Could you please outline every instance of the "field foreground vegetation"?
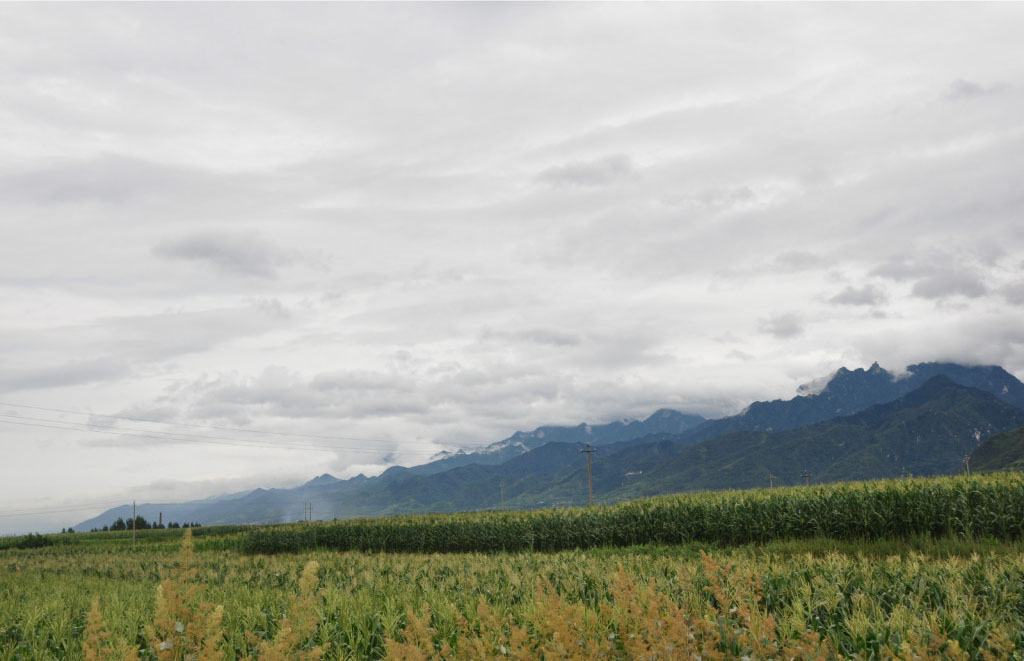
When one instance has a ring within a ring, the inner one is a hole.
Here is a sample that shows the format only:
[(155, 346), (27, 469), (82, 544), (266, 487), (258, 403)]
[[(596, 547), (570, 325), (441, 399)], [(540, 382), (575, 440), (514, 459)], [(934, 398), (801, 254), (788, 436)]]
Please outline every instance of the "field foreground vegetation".
[[(217, 537), (210, 528), (202, 537), (154, 535), (133, 548), (126, 538), (73, 534), (74, 543), (0, 551), (0, 659), (381, 659), (542, 658), (546, 659), (881, 658), (1019, 658), (1024, 645), (1024, 551), (1017, 534), (979, 539), (964, 535), (932, 536), (929, 531), (867, 540), (804, 539), (741, 545), (699, 542), (568, 551), (424, 554), (314, 550), (274, 555), (240, 553), (247, 533), (232, 531)], [(987, 481), (963, 480), (961, 484), (1009, 484), (1021, 478), (1004, 476)], [(1018, 530), (1024, 512), (1016, 510)]]

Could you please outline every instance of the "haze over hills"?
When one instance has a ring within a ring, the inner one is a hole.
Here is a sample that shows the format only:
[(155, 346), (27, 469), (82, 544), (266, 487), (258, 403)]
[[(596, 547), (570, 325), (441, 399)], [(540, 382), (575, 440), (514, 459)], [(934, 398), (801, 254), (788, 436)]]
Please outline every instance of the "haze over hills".
[[(393, 467), (376, 477), (358, 476), (344, 481), (325, 474), (293, 489), (262, 489), (186, 503), (142, 505), (137, 511), (148, 519), (198, 521), (205, 524), (293, 521), (301, 518), (305, 501), (314, 502), (314, 519), (496, 508), (503, 490), (507, 507), (527, 508), (586, 502), (586, 467), (580, 451), (586, 442), (599, 449), (594, 462), (594, 488), (598, 499), (605, 502), (672, 491), (767, 486), (770, 473), (778, 484), (796, 484), (805, 469), (818, 481), (949, 473), (958, 470), (961, 458), (993, 434), (1024, 425), (1024, 384), (999, 367), (969, 367), (938, 362), (909, 366), (899, 378), (875, 364), (868, 369), (840, 370), (821, 382), (801, 389), (802, 394), (788, 401), (755, 402), (737, 416), (711, 421), (665, 408), (645, 419), (569, 427), (545, 426), (530, 432), (518, 432), (479, 451), (451, 454), (416, 468)], [(77, 525), (77, 529), (100, 527), (130, 516), (130, 506), (121, 506)]]
[(581, 443), (599, 446), (625, 441), (657, 433), (678, 434), (692, 429), (706, 421), (702, 416), (682, 413), (671, 409), (660, 409), (643, 420), (627, 420), (595, 425), (584, 423), (574, 426), (542, 426), (530, 432), (519, 431), (507, 438), (491, 444), (480, 450), (473, 452), (443, 453), (440, 457), (426, 464), (412, 467), (393, 466), (385, 472), (393, 475), (404, 473), (427, 475), (471, 464), (493, 465), (502, 463), (511, 458), (550, 443)]

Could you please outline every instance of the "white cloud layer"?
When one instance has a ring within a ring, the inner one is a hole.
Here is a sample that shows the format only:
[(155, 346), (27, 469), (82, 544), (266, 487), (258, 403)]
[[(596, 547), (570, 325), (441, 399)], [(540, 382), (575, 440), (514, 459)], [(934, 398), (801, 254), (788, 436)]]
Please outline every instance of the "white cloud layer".
[[(541, 4), (188, 4), (0, 5), (0, 410), (17, 415), (85, 423), (88, 417), (11, 405), (109, 414), (174, 423), (112, 423), (212, 436), (230, 445), (31, 425), (0, 423), (0, 497), (10, 510), (69, 507), (104, 500), (202, 496), (228, 489), (293, 484), (328, 470), (344, 476), (417, 461), (440, 449), (478, 446), (541, 424), (600, 422), (668, 406), (708, 415), (731, 414), (754, 399), (792, 396), (797, 386), (845, 365), (899, 367), (922, 359), (996, 363), (1024, 376), (1024, 201), (1019, 172), (1024, 143), (1024, 8), (1014, 4), (865, 5)], [(91, 513), (0, 517), (0, 532), (71, 522)], [(245, 438), (330, 447), (334, 450), (254, 447)]]

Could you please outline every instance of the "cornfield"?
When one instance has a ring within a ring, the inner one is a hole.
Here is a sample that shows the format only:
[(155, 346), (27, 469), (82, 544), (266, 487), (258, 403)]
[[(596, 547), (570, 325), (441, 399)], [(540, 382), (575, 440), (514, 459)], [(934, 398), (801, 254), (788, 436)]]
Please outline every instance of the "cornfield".
[(704, 552), (694, 546), (540, 553), (415, 555), (318, 552), (269, 556), (194, 550), (187, 536), (181, 547), (50, 548), (6, 551), (0, 556), (0, 659), (548, 659), (881, 658), (1008, 658), (1024, 645), (1024, 557), (1018, 544), (989, 542), (987, 555), (963, 553), (971, 544), (920, 542), (928, 553), (871, 556), (892, 546), (864, 543), (859, 554), (774, 552), (772, 547)]
[(900, 538), (922, 535), (937, 537), (1019, 539), (1024, 531), (1024, 476), (1015, 473), (970, 477), (930, 478), (732, 492), (713, 492), (654, 498), (610, 506), (524, 512), (502, 512), (348, 520), (339, 522), (269, 527), (250, 532), (242, 538), (241, 548), (248, 553), (292, 552), (317, 548), (340, 550), (433, 553), (437, 552), (552, 551), (598, 547), (699, 542), (726, 545), (821, 537), (840, 540)]
[[(191, 530), (177, 537), (160, 533), (135, 546), (119, 535), (62, 535), (66, 543), (24, 549), (0, 548), (0, 661), (11, 659), (254, 659), (487, 659), (943, 658), (954, 659), (1019, 658), (1024, 647), (1024, 547), (1020, 544), (1022, 477), (1003, 475), (680, 496), (581, 510), (402, 518), (283, 526), (264, 530), (228, 529), (193, 541)], [(286, 554), (254, 553), (267, 540)], [(641, 541), (667, 545), (615, 547)], [(355, 550), (328, 550), (326, 541)], [(446, 552), (410, 554), (407, 549)]]

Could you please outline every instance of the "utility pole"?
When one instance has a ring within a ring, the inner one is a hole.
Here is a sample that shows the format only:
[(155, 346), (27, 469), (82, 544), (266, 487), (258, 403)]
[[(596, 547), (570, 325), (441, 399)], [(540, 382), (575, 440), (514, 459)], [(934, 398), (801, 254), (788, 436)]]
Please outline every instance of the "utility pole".
[(137, 525), (136, 512), (136, 503), (133, 499), (132, 522), (132, 544), (134, 549), (136, 542), (136, 533), (135, 533)]
[(591, 454), (597, 451), (596, 449), (592, 449), (589, 443), (588, 443), (585, 450), (579, 451), (587, 455), (588, 478), (589, 494), (589, 503), (591, 506), (594, 504), (593, 497), (592, 474)]
[(809, 480), (810, 474), (809, 472), (805, 470), (802, 475), (805, 481), (805, 486), (809, 486)]
[(505, 509), (504, 499), (503, 486), (503, 482), (499, 481), (499, 485), (501, 500), (501, 510)]
[(770, 484), (770, 488), (774, 488), (774, 482), (775, 476), (771, 473), (769, 473), (768, 477)]
[(304, 504), (304, 521), (311, 522), (312, 518), (312, 502), (307, 500)]
[(963, 459), (967, 476), (970, 476), (970, 472), (969, 463), (970, 455), (964, 455)]

